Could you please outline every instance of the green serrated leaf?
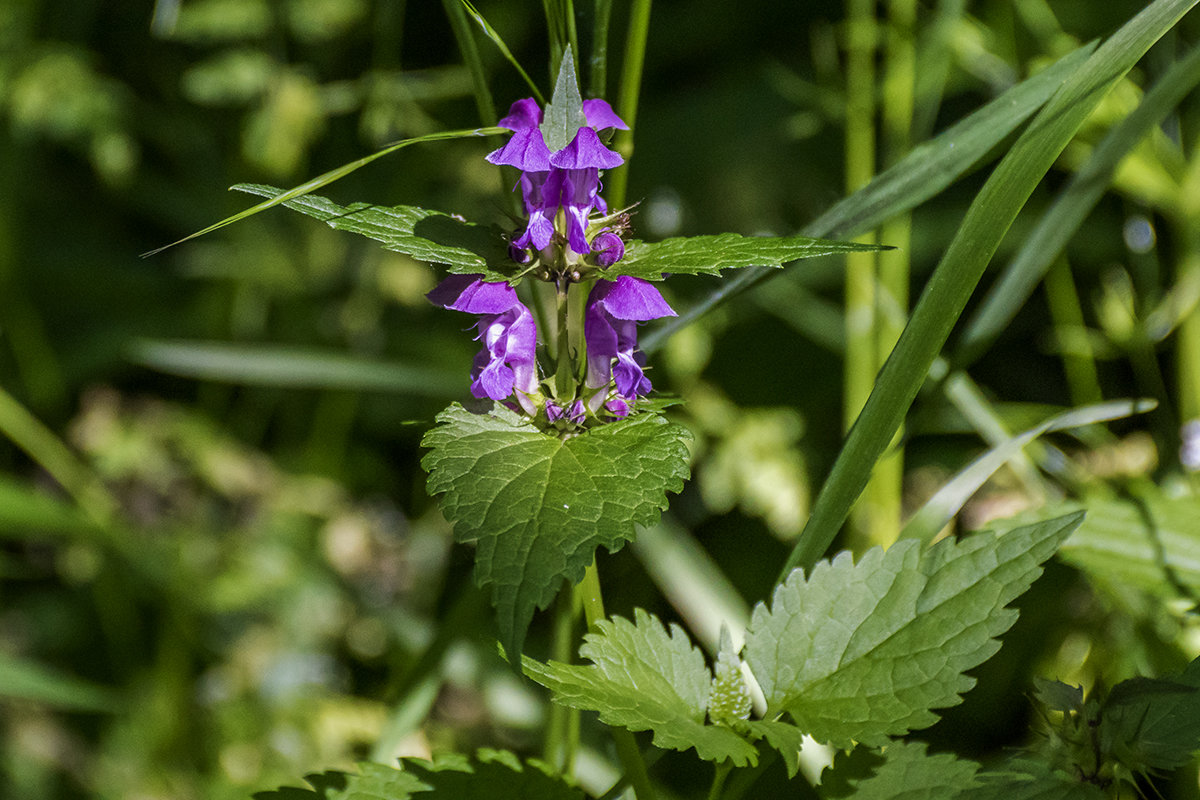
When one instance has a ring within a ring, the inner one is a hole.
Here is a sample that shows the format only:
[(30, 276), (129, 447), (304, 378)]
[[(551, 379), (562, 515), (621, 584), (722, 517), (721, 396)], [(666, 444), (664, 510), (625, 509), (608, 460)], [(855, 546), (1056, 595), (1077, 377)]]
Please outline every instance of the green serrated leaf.
[(774, 237), (756, 237), (725, 233), (714, 235), (670, 238), (653, 244), (632, 239), (627, 245), (623, 259), (605, 270), (602, 277), (613, 279), (623, 275), (654, 281), (661, 280), (668, 274), (719, 275), (721, 270), (754, 266), (777, 267), (797, 260), (835, 253), (891, 249), (883, 246), (815, 239), (802, 236)]
[(1171, 498), (1155, 491), (1128, 498), (1090, 500), (1087, 504), (1087, 518), (1061, 551), (1063, 560), (1082, 570), (1101, 587), (1111, 587), (1119, 591), (1134, 587), (1161, 598), (1185, 597), (1194, 602), (1200, 595), (1200, 539), (1197, 535), (1197, 521), (1200, 517), (1200, 497), (1188, 496)]
[(400, 768), (376, 763), (358, 764), (359, 773), (330, 772), (306, 777), (312, 789), (286, 788), (254, 794), (255, 800), (406, 800), (418, 794), (422, 800), (564, 800), (584, 800), (583, 793), (567, 783), (544, 764), (535, 760), (524, 762), (508, 751), (481, 750), (472, 758), (456, 753), (437, 756), (432, 762), (415, 759), (402, 759)]
[(413, 774), (394, 767), (372, 763), (358, 764), (358, 774), (332, 771), (305, 777), (312, 789), (285, 787), (272, 791), (258, 792), (252, 796), (257, 800), (341, 800), (407, 800), (415, 793), (424, 791), (430, 788)]
[(568, 45), (562, 56), (559, 72), (550, 102), (545, 108), (540, 129), (548, 149), (553, 152), (563, 149), (573, 140), (580, 128), (586, 126), (586, 119), (582, 107), (582, 99), (578, 85), (571, 47)]
[(1049, 680), (1035, 677), (1035, 696), (1038, 702), (1047, 708), (1055, 711), (1068, 712), (1081, 712), (1083, 708), (1083, 690), (1081, 686), (1074, 686), (1055, 680)]
[(856, 800), (922, 800), (929, 798), (948, 800), (959, 797), (960, 793), (972, 786), (979, 766), (976, 762), (960, 759), (951, 754), (927, 755), (925, 743), (892, 742), (883, 751), (883, 760), (869, 777), (849, 780), (845, 789), (853, 794), (841, 793), (833, 797), (852, 797)]
[(744, 720), (733, 724), (734, 729), (745, 733), (753, 740), (763, 739), (780, 754), (784, 761), (789, 778), (794, 777), (799, 770), (800, 762), (799, 757), (804, 735), (803, 731), (791, 724), (782, 720)]
[(635, 525), (652, 525), (667, 506), (666, 492), (679, 492), (688, 473), (687, 430), (653, 414), (640, 414), (564, 440), (540, 431), (522, 417), (499, 406), (489, 414), (472, 414), (456, 403), (437, 416), (438, 425), (425, 435), (422, 445), (431, 449), (422, 460), (431, 494), (443, 494), (442, 508), (459, 542), (477, 542), (475, 577), (480, 586), (491, 586), (503, 645), (515, 663), (534, 610), (548, 606), (565, 580), (577, 584), (600, 545), (614, 552), (635, 536)]
[(753, 613), (744, 654), (767, 699), (769, 712), (787, 711), (801, 728), (818, 740), (846, 747), (853, 741), (881, 746), (894, 736), (932, 724), (938, 718), (930, 709), (955, 705), (975, 681), (963, 673), (990, 657), (999, 646), (995, 638), (1015, 622), (1016, 611), (1004, 608), (1040, 575), (1040, 564), (1050, 557), (1083, 517), (1078, 513), (1008, 531), (1005, 535), (977, 534), (958, 542), (945, 540), (924, 551), (914, 540), (902, 540), (886, 551), (872, 549), (855, 565), (847, 552), (816, 566), (807, 580), (799, 570), (775, 591), (771, 609), (760, 603)]
[(1099, 735), (1102, 749), (1133, 773), (1172, 769), (1187, 763), (1200, 747), (1200, 658), (1192, 662), (1182, 674), (1171, 679), (1137, 678), (1125, 681), (1114, 687), (1101, 708)]
[(457, 754), (435, 759), (432, 763), (407, 758), (403, 761), (405, 769), (417, 774), (429, 787), (429, 792), (418, 800), (521, 800), (584, 800), (584, 793), (570, 785), (543, 762), (533, 759), (523, 762), (512, 752), (482, 748), (472, 760)]
[(1009, 769), (983, 772), (977, 774), (977, 785), (962, 792), (955, 800), (1105, 800), (1109, 795), (1094, 784), (1083, 782), (1068, 774), (1055, 770), (1041, 762), (1025, 759), (1015, 759), (1009, 762)]
[[(384, 248), (409, 255), (418, 260), (445, 265), (454, 274), (481, 274), (487, 281), (507, 281), (517, 272), (517, 266), (508, 255), (507, 244), (499, 227), (469, 223), (453, 215), (412, 206), (388, 207), (363, 203), (342, 206), (326, 198), (313, 194), (283, 203), (286, 207), (322, 221), (336, 229), (360, 234), (380, 242)], [(254, 184), (237, 184), (234, 189), (265, 197), (274, 197), (280, 192), (276, 187)]]
[(527, 675), (553, 692), (555, 702), (573, 708), (597, 711), (603, 722), (636, 731), (652, 730), (655, 745), (683, 751), (694, 747), (702, 759), (713, 761), (732, 760), (736, 766), (756, 763), (757, 753), (753, 745), (726, 726), (705, 725), (705, 711), (712, 677), (701, 652), (694, 647), (683, 630), (674, 624), (669, 632), (658, 619), (637, 608), (633, 622), (620, 618), (599, 621), (598, 631), (587, 635), (580, 654), (594, 663), (586, 666), (550, 662), (545, 664), (526, 658), (523, 663)]

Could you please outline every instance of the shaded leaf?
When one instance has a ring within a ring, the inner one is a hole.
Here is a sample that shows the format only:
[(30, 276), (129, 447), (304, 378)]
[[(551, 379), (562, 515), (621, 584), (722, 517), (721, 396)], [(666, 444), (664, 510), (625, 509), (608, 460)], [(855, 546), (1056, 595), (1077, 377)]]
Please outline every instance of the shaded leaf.
[(1009, 762), (1009, 769), (980, 772), (977, 777), (977, 785), (962, 792), (955, 800), (1105, 800), (1109, 795), (1094, 784), (1083, 782), (1070, 775), (1054, 769), (1040, 762), (1022, 759), (1017, 759)]
[(533, 760), (523, 762), (510, 752), (481, 750), (472, 758), (455, 754), (436, 758), (431, 762), (414, 759), (402, 759), (400, 768), (370, 762), (360, 764), (358, 773), (330, 772), (306, 777), (312, 789), (286, 788), (254, 794), (255, 800), (407, 800), (416, 795), (433, 800), (582, 800), (584, 793), (571, 786), (541, 763)]
[(577, 584), (600, 545), (614, 552), (635, 536), (635, 525), (651, 525), (667, 505), (666, 492), (679, 492), (688, 473), (687, 431), (654, 414), (641, 414), (564, 439), (541, 432), (521, 416), (499, 406), (489, 414), (472, 414), (456, 403), (437, 416), (438, 425), (425, 435), (422, 445), (431, 449), (422, 460), (431, 494), (443, 494), (442, 509), (460, 542), (477, 542), (475, 577), (480, 586), (490, 586), (505, 649), (515, 663), (534, 610), (547, 607), (565, 580)]
[(833, 797), (852, 797), (856, 800), (923, 800), (927, 798), (950, 800), (972, 785), (979, 765), (975, 762), (958, 758), (951, 754), (927, 755), (925, 743), (892, 742), (883, 749), (883, 760), (868, 777), (850, 778), (840, 793), (826, 796)]
[(856, 565), (848, 552), (816, 565), (807, 580), (799, 569), (774, 592), (771, 607), (761, 604), (754, 610), (744, 654), (768, 701), (768, 712), (787, 711), (801, 729), (818, 740), (846, 747), (853, 741), (882, 746), (891, 737), (930, 725), (938, 719), (931, 709), (955, 705), (975, 681), (963, 673), (990, 657), (1000, 645), (994, 638), (1012, 626), (1017, 611), (1005, 608), (1041, 574), (1040, 564), (1050, 557), (1083, 517), (1078, 513), (1015, 529), (1003, 535), (977, 534), (958, 542), (945, 540), (924, 551), (916, 540), (901, 540), (886, 551), (872, 548)]
[(1200, 658), (1192, 662), (1181, 675), (1168, 679), (1135, 678), (1121, 683), (1114, 687), (1101, 707), (1099, 731), (1101, 747), (1132, 772), (1146, 772), (1172, 769), (1187, 763), (1200, 748)]

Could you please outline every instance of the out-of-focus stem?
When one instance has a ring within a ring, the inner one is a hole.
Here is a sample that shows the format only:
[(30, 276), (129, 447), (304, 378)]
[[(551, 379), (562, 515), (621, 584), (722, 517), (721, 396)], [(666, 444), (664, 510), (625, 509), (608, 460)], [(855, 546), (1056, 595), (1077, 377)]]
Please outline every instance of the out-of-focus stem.
[(595, 0), (592, 46), (590, 61), (589, 95), (593, 97), (606, 97), (607, 88), (608, 40), (608, 33), (611, 16), (611, 0)]
[[(874, 0), (847, 0), (846, 45), (847, 49), (845, 147), (845, 187), (848, 195), (870, 182), (875, 170), (875, 141), (874, 104), (875, 70), (874, 66), (875, 40)], [(845, 304), (846, 345), (843, 384), (844, 397), (843, 412), (844, 429), (849, 430), (871, 392), (878, 365), (875, 329), (876, 255), (870, 251), (846, 255)], [(872, 516), (869, 492), (851, 514), (850, 526), (857, 540), (865, 544), (871, 541)], [(859, 237), (855, 241), (875, 243), (874, 233)]]
[(629, 161), (633, 152), (633, 139), (649, 28), (651, 0), (633, 0), (630, 10), (630, 19), (622, 67), (620, 88), (617, 104), (617, 113), (630, 129), (618, 132), (614, 141), (615, 149), (625, 158), (625, 164), (609, 173), (607, 183), (607, 197), (610, 208), (621, 208), (625, 202)]
[(1096, 404), (1103, 399), (1095, 361), (1091, 346), (1085, 335), (1083, 311), (1069, 264), (1065, 258), (1060, 258), (1047, 271), (1044, 281), (1049, 309), (1073, 406)]
[[(890, 167), (911, 149), (915, 96), (915, 51), (914, 32), (916, 9), (916, 0), (890, 0), (883, 95), (888, 101), (881, 104), (883, 149)], [(909, 295), (911, 215), (906, 213), (887, 222), (880, 231), (880, 241), (897, 248), (877, 254), (878, 279), (875, 288), (876, 369), (882, 367), (902, 332), (907, 320)], [(901, 428), (894, 437), (892, 449), (876, 465), (866, 496), (870, 511), (869, 543), (886, 545), (895, 541), (900, 534), (903, 500), (904, 449), (901, 443), (903, 432)]]
[[(619, 758), (625, 770), (625, 775), (639, 800), (656, 800), (657, 794), (649, 778), (647, 768), (632, 732), (623, 728), (613, 727), (611, 731)], [(595, 561), (587, 569), (583, 580), (576, 589), (582, 603), (589, 631), (597, 630), (597, 623), (605, 618), (605, 614), (598, 573)]]

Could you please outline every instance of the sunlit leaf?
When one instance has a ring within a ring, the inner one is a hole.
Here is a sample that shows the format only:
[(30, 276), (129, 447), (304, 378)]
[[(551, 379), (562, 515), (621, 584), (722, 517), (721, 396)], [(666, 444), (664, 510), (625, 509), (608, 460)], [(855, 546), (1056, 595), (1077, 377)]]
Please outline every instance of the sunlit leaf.
[(816, 565), (808, 578), (798, 569), (775, 591), (769, 608), (761, 603), (754, 611), (746, 641), (745, 658), (767, 698), (768, 713), (786, 711), (801, 729), (818, 740), (845, 747), (854, 741), (882, 746), (891, 737), (931, 725), (938, 719), (932, 710), (957, 704), (975, 681), (964, 672), (980, 664), (1000, 647), (995, 638), (1012, 625), (1018, 614), (1005, 606), (1026, 590), (1041, 572), (1040, 564), (1050, 557), (1083, 517), (1078, 513), (1015, 529), (1003, 535), (976, 534), (959, 541), (945, 540), (924, 551), (916, 540), (903, 539), (885, 551), (874, 547), (855, 564), (848, 552)]

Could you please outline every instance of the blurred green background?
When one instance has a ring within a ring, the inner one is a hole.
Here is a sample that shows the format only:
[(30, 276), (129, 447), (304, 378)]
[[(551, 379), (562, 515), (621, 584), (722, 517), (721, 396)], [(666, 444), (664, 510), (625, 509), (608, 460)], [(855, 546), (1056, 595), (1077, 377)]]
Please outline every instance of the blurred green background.
[[(448, 527), (425, 492), (418, 440), (438, 409), (465, 396), (473, 348), (463, 320), (426, 303), (436, 270), (280, 209), (146, 259), (138, 256), (253, 204), (225, 187), (244, 181), (290, 186), (404, 137), (491, 123), (528, 90), (483, 35), (475, 36), (498, 108), (483, 121), (445, 7), (429, 0), (5, 0), (0, 5), (0, 662), (0, 796), (18, 798), (237, 799), (323, 769), (454, 746), (536, 747), (545, 701), (498, 660), (485, 602), (470, 584), (471, 553), (451, 546)], [(629, 184), (639, 238), (725, 232), (790, 234), (845, 195), (845, 13), (841, 2), (731, 4), (725, 0), (659, 0), (654, 6)], [(746, 602), (767, 593), (841, 440), (843, 264), (825, 258), (732, 303), (672, 339), (652, 360), (655, 386), (684, 396), (679, 418), (696, 433), (694, 480), (674, 503), (667, 527), (715, 560)], [(1102, 396), (1176, 398), (1173, 339), (1124, 348), (1120, 315), (1137, 317), (1172, 291), (1184, 208), (1178, 186), (1197, 108), (1193, 101), (1139, 148), (1068, 249), (1082, 321)], [(1119, 618), (1068, 567), (1056, 567), (970, 699), (927, 736), (973, 757), (1019, 742), (1029, 718), (1022, 696), (1037, 665), (1058, 663), (1074, 680), (1183, 663), (1187, 623), (1157, 616), (1152, 601), (1129, 596)], [(944, 127), (1079, 43), (1111, 32), (1145, 5), (1141, 0), (928, 0), (913, 34), (919, 44), (940, 36), (942, 62), (920, 64), (914, 132), (918, 140)], [(487, 141), (424, 144), (385, 158), (322, 191), (338, 201), (420, 205), (501, 223), (508, 189), (484, 159)], [(1039, 291), (971, 374), (1006, 415), (1081, 402), (1062, 359), (1062, 319)], [(906, 507), (910, 509), (982, 446), (962, 417), (937, 397), (922, 399), (909, 427)], [(1073, 451), (1079, 480), (1143, 480), (1177, 464), (1179, 417), (1158, 426), (1139, 419)], [(1197, 30), (1189, 17), (1110, 98), (1032, 200), (996, 261), (1002, 262), (1071, 171)], [(915, 212), (909, 252), (916, 290), (945, 247), (985, 173), (975, 173)], [(549, 55), (541, 4), (481, 0), (477, 5), (544, 90)], [(602, 562), (612, 614), (642, 606), (674, 618), (653, 581), (655, 550), (630, 548)], [(1028, 504), (1017, 483), (1001, 475), (971, 510), (976, 521)], [(677, 308), (705, 295), (716, 282), (693, 277), (666, 284)], [(615, 3), (610, 52), (619, 65), (628, 10)], [(581, 43), (589, 40), (591, 3), (577, 3)]]

